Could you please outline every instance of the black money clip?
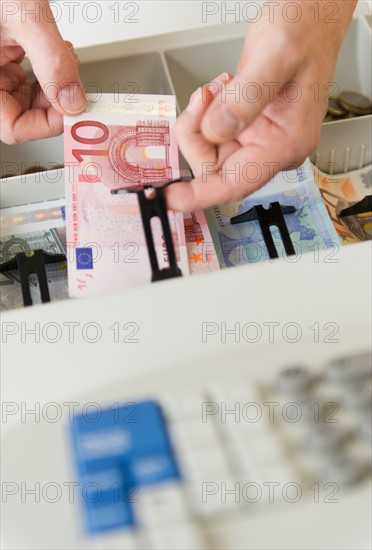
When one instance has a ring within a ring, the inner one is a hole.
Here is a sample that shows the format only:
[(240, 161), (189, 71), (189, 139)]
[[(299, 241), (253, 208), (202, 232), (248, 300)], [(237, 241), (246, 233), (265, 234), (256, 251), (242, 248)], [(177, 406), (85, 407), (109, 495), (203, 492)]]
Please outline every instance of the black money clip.
[(368, 195), (365, 197), (359, 202), (345, 209), (340, 212), (340, 218), (355, 215), (368, 214), (366, 213), (372, 212), (372, 195)]
[(282, 205), (278, 202), (274, 202), (270, 204), (268, 209), (266, 209), (261, 205), (256, 205), (248, 211), (231, 219), (231, 224), (233, 225), (253, 221), (258, 221), (260, 225), (261, 230), (270, 259), (275, 259), (279, 257), (270, 229), (271, 226), (276, 226), (279, 230), (282, 241), (284, 245), (285, 251), (288, 256), (296, 254), (288, 229), (284, 216), (295, 212), (296, 208), (293, 206), (286, 206)]
[[(119, 189), (111, 191), (112, 194), (116, 194), (133, 193), (137, 194), (145, 237), (149, 256), (152, 273), (151, 283), (171, 278), (182, 277), (182, 272), (178, 266), (173, 240), (168, 217), (164, 189), (172, 184), (182, 182), (190, 182), (193, 178), (191, 174), (187, 171), (182, 171), (182, 175), (186, 172), (190, 174), (179, 179), (166, 182), (162, 187), (147, 185), (146, 188), (151, 189), (151, 196), (148, 197), (144, 189), (139, 190)], [(151, 224), (151, 220), (156, 217), (160, 219), (161, 224), (164, 237), (164, 242), (170, 267), (160, 269), (156, 252)]]
[(23, 302), (25, 307), (33, 305), (31, 296), (29, 276), (35, 274), (38, 279), (40, 294), (42, 303), (50, 302), (50, 297), (48, 284), (45, 266), (65, 262), (67, 261), (66, 256), (62, 254), (49, 254), (42, 250), (36, 250), (28, 253), (20, 252), (14, 258), (4, 263), (0, 264), (0, 273), (4, 273), (15, 270), (19, 272), (22, 294)]

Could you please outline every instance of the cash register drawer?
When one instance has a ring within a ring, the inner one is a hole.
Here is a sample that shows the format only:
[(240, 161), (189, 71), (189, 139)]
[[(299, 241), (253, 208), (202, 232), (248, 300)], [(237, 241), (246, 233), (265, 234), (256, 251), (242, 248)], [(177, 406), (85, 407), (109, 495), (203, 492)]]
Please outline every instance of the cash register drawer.
[[(216, 28), (190, 31), (187, 35), (166, 35), (150, 39), (140, 39), (81, 50), (81, 75), (87, 91), (97, 95), (108, 92), (126, 94), (176, 94), (179, 112), (185, 109), (193, 90), (225, 71), (235, 72), (242, 49), (246, 25), (224, 25), (223, 37), (218, 26), (220, 40), (216, 41)], [(63, 135), (52, 139), (42, 140), (14, 146), (1, 145), (1, 208), (64, 198), (64, 172), (61, 168), (64, 161)], [(313, 159), (320, 167), (339, 162), (342, 169), (352, 169), (371, 163), (371, 141), (370, 136), (371, 116), (357, 118), (323, 125), (321, 144)], [(340, 89), (350, 88), (371, 96), (371, 75), (370, 50), (371, 30), (365, 17), (354, 19), (340, 56), (336, 71), (336, 82)], [(43, 172), (24, 174), (34, 166), (44, 168)]]

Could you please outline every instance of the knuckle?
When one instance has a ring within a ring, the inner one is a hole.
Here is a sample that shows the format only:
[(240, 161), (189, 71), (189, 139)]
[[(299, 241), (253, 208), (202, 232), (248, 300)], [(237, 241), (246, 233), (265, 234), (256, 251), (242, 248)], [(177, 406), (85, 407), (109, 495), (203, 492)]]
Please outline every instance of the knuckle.
[[(289, 143), (289, 149), (291, 153), (291, 156), (297, 159), (302, 159), (306, 160), (307, 156), (313, 152), (318, 146), (320, 139), (320, 126), (318, 127), (314, 125), (311, 126), (306, 124), (306, 122), (292, 129), (291, 136)], [(304, 128), (309, 128), (305, 133)]]
[(16, 145), (21, 143), (20, 141), (16, 139), (14, 135), (10, 133), (5, 134), (6, 135), (2, 134), (4, 133), (0, 134), (0, 141), (6, 145)]
[(45, 62), (45, 66), (47, 65), (49, 68), (49, 84), (60, 83), (61, 85), (77, 81), (78, 80), (77, 69), (75, 61), (73, 57), (72, 53), (68, 51), (59, 51), (58, 53), (54, 52), (53, 57), (50, 61), (50, 63)]

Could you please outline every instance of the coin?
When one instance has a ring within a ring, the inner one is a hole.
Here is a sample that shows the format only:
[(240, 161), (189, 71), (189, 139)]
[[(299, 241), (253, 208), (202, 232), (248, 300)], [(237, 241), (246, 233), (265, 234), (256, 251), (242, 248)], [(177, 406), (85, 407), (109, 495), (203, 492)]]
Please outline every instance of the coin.
[(40, 166), (34, 166), (25, 170), (24, 175), (28, 175), (30, 174), (44, 172), (45, 170), (45, 168)]
[(334, 117), (328, 113), (325, 117), (323, 121), (323, 123), (332, 122), (334, 119)]
[(369, 115), (372, 111), (372, 102), (368, 97), (353, 91), (342, 91), (338, 99), (341, 106), (347, 111), (357, 115)]
[(329, 99), (328, 110), (328, 114), (335, 117), (342, 117), (346, 115), (347, 111), (339, 104), (338, 99), (339, 98), (331, 98)]

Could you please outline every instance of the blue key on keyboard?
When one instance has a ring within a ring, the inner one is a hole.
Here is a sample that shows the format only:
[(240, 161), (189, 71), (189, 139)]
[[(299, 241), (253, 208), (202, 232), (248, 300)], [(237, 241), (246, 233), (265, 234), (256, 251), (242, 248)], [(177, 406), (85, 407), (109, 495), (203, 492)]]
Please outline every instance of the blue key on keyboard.
[(179, 472), (173, 452), (162, 412), (158, 404), (152, 400), (139, 403), (113, 407), (104, 410), (97, 415), (96, 409), (91, 415), (87, 413), (75, 416), (71, 429), (74, 455), (84, 496), (83, 500), (88, 532), (97, 533), (117, 528), (134, 527), (134, 521), (131, 504), (139, 487), (157, 484), (179, 479)]

